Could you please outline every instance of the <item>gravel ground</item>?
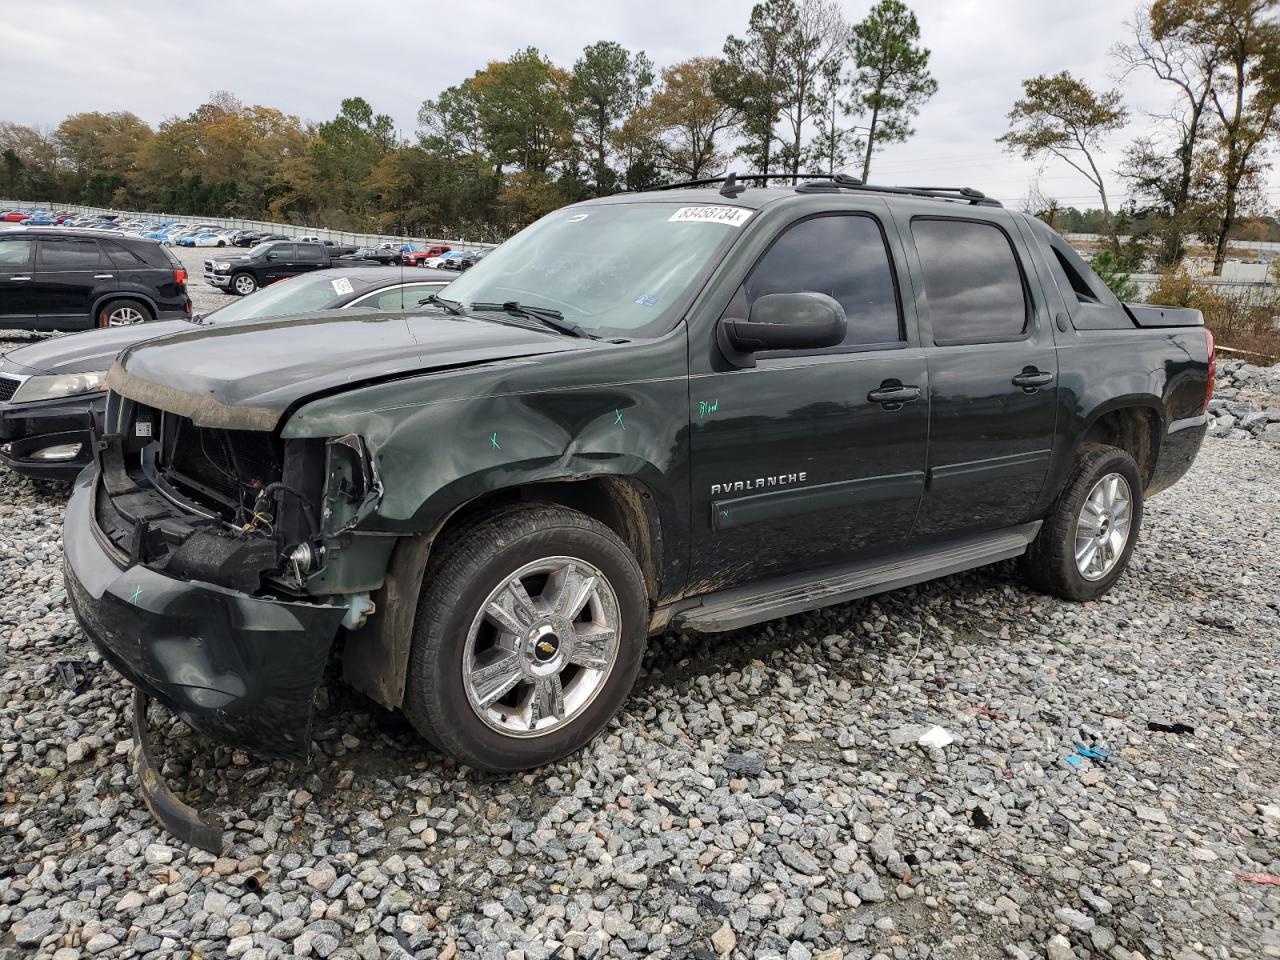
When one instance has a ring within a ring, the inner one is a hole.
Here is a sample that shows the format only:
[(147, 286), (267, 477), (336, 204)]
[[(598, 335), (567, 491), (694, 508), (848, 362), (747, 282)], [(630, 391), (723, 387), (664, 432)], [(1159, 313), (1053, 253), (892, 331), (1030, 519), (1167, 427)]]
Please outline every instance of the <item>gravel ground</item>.
[[(156, 827), (134, 791), (126, 685), (96, 659), (71, 618), (60, 579), (59, 519), (67, 490), (0, 476), (0, 957), (400, 957), (523, 960), (611, 957), (884, 958), (1280, 958), (1280, 887), (1246, 878), (1280, 874), (1280, 767), (1274, 701), (1280, 670), (1280, 443), (1212, 438), (1188, 478), (1150, 503), (1131, 570), (1104, 601), (1078, 606), (1025, 591), (1007, 564), (715, 638), (670, 634), (653, 640), (633, 698), (603, 736), (577, 758), (516, 778), (484, 778), (439, 757), (408, 727), (333, 680), (325, 686), (311, 765), (272, 764), (210, 744), (158, 710), (153, 715), (168, 781), (192, 803), (226, 820), (232, 845), (223, 859), (184, 848)], [(89, 688), (73, 696), (52, 669), (64, 656), (94, 659)], [(955, 741), (935, 748), (916, 743), (935, 724)], [(1185, 733), (1150, 731), (1150, 721), (1194, 727)]]

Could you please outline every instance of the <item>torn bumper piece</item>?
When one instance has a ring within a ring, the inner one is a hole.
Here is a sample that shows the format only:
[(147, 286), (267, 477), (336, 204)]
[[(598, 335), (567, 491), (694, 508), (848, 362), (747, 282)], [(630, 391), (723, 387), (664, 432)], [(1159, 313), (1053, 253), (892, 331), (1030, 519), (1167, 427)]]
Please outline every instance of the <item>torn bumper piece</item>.
[(223, 852), (223, 831), (220, 825), (207, 816), (203, 816), (179, 799), (169, 788), (152, 760), (146, 715), (149, 699), (141, 688), (135, 688), (133, 706), (133, 736), (135, 747), (135, 771), (144, 803), (158, 822), (167, 830), (181, 841), (217, 855)]
[(122, 566), (100, 541), (91, 510), (98, 472), (90, 469), (77, 480), (64, 520), (65, 583), (77, 620), (108, 662), (140, 689), (171, 709), (191, 726), (216, 740), (271, 757), (305, 760), (309, 752), (314, 698), (346, 608), (320, 604), (279, 601), (253, 596), (216, 585), (167, 577), (142, 565)]

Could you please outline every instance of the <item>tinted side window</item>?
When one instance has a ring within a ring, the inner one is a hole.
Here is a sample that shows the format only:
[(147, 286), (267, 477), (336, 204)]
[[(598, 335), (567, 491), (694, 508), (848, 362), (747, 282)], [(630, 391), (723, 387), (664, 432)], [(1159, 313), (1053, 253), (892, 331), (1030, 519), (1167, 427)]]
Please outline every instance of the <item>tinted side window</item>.
[(276, 244), (267, 251), (268, 254), (282, 260), (292, 260), (294, 257), (294, 245), (290, 244)]
[(297, 259), (303, 261), (314, 262), (318, 262), (322, 260), (322, 249), (319, 245), (311, 244), (297, 244)]
[(100, 242), (102, 248), (106, 253), (114, 266), (120, 269), (138, 269), (146, 266), (146, 262), (133, 250), (116, 240), (104, 240)]
[(1029, 314), (1021, 272), (1011, 242), (1001, 229), (992, 224), (969, 221), (919, 218), (911, 221), (911, 229), (922, 267), (925, 293), (936, 343), (985, 342), (1018, 339), (1026, 332)]
[(895, 343), (903, 340), (894, 273), (881, 227), (873, 217), (861, 215), (831, 215), (811, 218), (789, 227), (773, 244), (752, 271), (744, 286), (746, 302), (742, 307), (748, 310), (757, 298), (766, 294), (801, 292), (822, 292), (842, 303), (849, 324), (843, 346)]
[(90, 239), (41, 239), (38, 245), (38, 267), (55, 270), (95, 269), (102, 261), (97, 241)]
[(9, 268), (26, 268), (30, 263), (33, 241), (29, 239), (7, 238), (0, 238), (0, 269)]

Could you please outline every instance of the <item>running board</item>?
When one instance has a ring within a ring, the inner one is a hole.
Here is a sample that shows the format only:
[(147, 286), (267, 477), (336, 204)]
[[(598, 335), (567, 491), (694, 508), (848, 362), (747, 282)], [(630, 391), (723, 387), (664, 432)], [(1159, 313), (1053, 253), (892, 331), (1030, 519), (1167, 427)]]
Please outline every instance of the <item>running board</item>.
[(905, 552), (872, 562), (842, 567), (823, 576), (824, 571), (772, 580), (761, 584), (708, 594), (699, 605), (676, 612), (671, 621), (674, 627), (700, 633), (723, 632), (780, 617), (816, 609), (942, 577), (1023, 554), (1040, 529), (1041, 521), (1035, 522), (935, 548)]

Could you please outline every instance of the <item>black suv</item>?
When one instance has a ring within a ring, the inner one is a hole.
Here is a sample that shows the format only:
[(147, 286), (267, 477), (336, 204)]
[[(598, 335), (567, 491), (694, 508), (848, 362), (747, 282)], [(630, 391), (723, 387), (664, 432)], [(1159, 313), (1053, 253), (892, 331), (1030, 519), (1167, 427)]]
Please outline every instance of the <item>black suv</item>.
[(187, 272), (180, 261), (167, 249), (155, 241), (108, 231), (50, 228), (24, 228), (0, 233), (0, 328), (73, 330), (126, 325), (147, 321), (190, 317), (192, 304), (187, 291)]

